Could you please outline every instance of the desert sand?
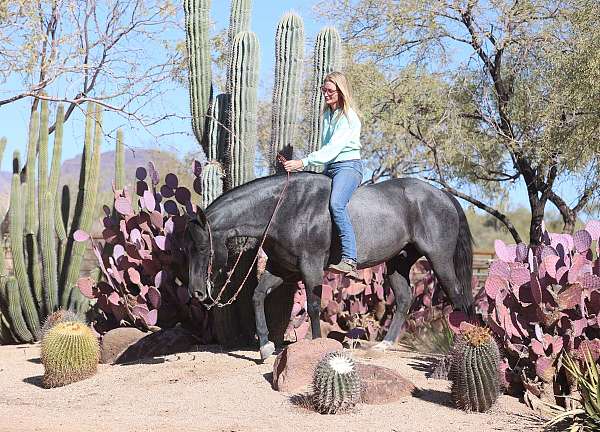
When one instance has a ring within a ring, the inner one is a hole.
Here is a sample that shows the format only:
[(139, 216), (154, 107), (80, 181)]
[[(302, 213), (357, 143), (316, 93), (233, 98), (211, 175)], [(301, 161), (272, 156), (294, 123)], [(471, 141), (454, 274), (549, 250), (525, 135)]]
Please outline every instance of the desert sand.
[(196, 351), (155, 358), (125, 365), (100, 365), (97, 374), (89, 379), (60, 388), (45, 389), (40, 386), (44, 368), (39, 359), (40, 345), (0, 346), (0, 431), (61, 431), (120, 431), (341, 431), (381, 432), (388, 431), (493, 431), (540, 430), (540, 423), (528, 408), (513, 397), (503, 396), (488, 413), (465, 413), (452, 407), (448, 381), (426, 379), (427, 357), (406, 351), (396, 346), (384, 353), (355, 349), (352, 354), (359, 361), (393, 368), (420, 388), (414, 395), (393, 403), (378, 405), (359, 404), (350, 414), (321, 415), (291, 402), (291, 395), (274, 391), (271, 386), (274, 357), (261, 364), (257, 352), (247, 350), (225, 351), (215, 346), (202, 346)]

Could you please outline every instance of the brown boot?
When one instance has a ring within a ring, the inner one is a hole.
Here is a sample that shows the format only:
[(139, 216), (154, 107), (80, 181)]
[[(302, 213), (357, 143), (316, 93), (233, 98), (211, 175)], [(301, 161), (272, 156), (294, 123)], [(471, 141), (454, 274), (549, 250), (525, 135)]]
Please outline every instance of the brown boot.
[(339, 263), (335, 264), (330, 264), (328, 268), (331, 272), (341, 273), (347, 276), (354, 278), (358, 278), (358, 275), (356, 271), (356, 263), (353, 259), (343, 258)]

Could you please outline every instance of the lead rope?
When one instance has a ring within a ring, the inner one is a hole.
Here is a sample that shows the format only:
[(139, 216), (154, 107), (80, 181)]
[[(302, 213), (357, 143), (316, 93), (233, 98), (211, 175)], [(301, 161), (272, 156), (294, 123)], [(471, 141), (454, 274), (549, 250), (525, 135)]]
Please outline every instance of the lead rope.
[[(210, 257), (207, 272), (207, 293), (212, 303), (205, 306), (209, 310), (214, 307), (224, 307), (233, 303), (237, 298), (249, 276), (258, 258), (259, 253), (265, 241), (268, 231), (275, 216), (282, 202), (290, 180), (290, 172), (287, 172), (286, 182), (280, 194), (276, 205), (263, 234), (258, 250), (248, 271), (239, 287), (231, 298), (226, 303), (220, 303), (220, 299), (231, 280), (231, 279), (244, 251), (243, 249), (238, 255), (233, 267), (228, 273), (227, 280), (214, 300), (211, 293), (212, 289), (211, 275), (212, 271), (212, 261), (214, 254), (212, 242), (212, 233), (207, 219), (206, 223), (208, 228), (210, 245)], [(287, 161), (285, 157), (278, 153), (277, 159), (282, 165)]]

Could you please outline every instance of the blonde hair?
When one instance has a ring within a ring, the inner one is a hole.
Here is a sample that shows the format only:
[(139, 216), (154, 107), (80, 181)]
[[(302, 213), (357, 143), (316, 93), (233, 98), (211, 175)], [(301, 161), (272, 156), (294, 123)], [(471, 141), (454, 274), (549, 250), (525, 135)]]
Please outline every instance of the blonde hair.
[[(348, 80), (344, 74), (338, 71), (334, 71), (325, 76), (323, 83), (330, 82), (335, 85), (339, 93), (339, 100), (338, 104), (345, 116), (348, 117), (349, 110), (352, 109), (359, 115), (359, 111), (355, 103), (352, 93), (352, 89)], [(325, 102), (321, 113), (325, 113), (329, 107)]]

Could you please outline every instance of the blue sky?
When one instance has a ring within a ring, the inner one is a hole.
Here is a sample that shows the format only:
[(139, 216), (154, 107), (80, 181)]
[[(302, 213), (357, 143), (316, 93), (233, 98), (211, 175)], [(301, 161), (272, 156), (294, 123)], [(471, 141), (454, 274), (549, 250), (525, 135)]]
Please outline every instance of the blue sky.
[[(270, 97), (273, 79), (275, 32), (278, 21), (285, 12), (292, 10), (298, 13), (304, 20), (306, 42), (305, 55), (310, 55), (315, 36), (322, 27), (336, 24), (326, 22), (311, 11), (316, 1), (310, 0), (253, 0), (251, 28), (257, 33), (261, 47), (260, 75), (261, 83), (260, 92), (262, 97)], [(189, 120), (173, 120), (163, 122), (159, 128), (154, 130), (154, 134), (162, 134), (174, 131), (186, 131), (182, 134), (165, 136), (157, 139), (135, 123), (129, 124), (114, 113), (104, 112), (105, 129), (111, 130), (117, 127), (122, 127), (127, 145), (132, 148), (158, 148), (181, 155), (197, 149), (198, 145), (192, 135)], [(0, 166), (0, 170), (9, 172), (13, 149), (20, 149), (22, 156), (26, 151), (27, 127), (29, 115), (30, 100), (23, 100), (0, 108), (0, 135), (8, 138), (8, 144)], [(81, 114), (72, 116), (66, 126), (63, 155), (63, 159), (70, 159), (81, 152), (83, 140), (83, 122)], [(171, 91), (156, 109), (164, 108), (184, 116), (189, 116), (189, 106), (187, 89), (180, 87)], [(228, 27), (230, 1), (212, 0), (211, 18), (215, 23), (215, 32)], [(527, 206), (527, 197), (522, 182), (516, 186), (516, 193), (510, 195), (514, 204)], [(114, 139), (106, 138), (103, 144), (103, 151), (114, 150)], [(182, 41), (185, 37), (183, 30), (179, 33), (171, 36)], [(180, 15), (183, 21), (183, 11)]]
[[(271, 91), (273, 78), (275, 34), (278, 21), (285, 12), (293, 10), (304, 19), (306, 44), (305, 55), (309, 55), (315, 37), (319, 30), (328, 24), (322, 20), (318, 22), (311, 9), (316, 2), (304, 0), (253, 0), (252, 18), (251, 25), (253, 31), (257, 33), (261, 47), (260, 75), (261, 81), (260, 93), (267, 98)], [(188, 120), (176, 120), (164, 122), (159, 129), (154, 130), (154, 134), (168, 133), (174, 130), (183, 131), (188, 133), (164, 137), (157, 139), (135, 124), (128, 125), (114, 113), (105, 112), (104, 117), (105, 130), (110, 130), (121, 125), (124, 132), (127, 145), (134, 148), (149, 147), (175, 152), (180, 155), (199, 148), (191, 133), (191, 127)], [(31, 101), (27, 99), (0, 107), (0, 136), (7, 137), (8, 143), (0, 167), (2, 171), (10, 171), (13, 150), (18, 149), (23, 156), (26, 152), (28, 119)], [(83, 125), (82, 116), (74, 114), (65, 126), (65, 137), (63, 147), (63, 159), (70, 159), (81, 152), (83, 140)], [(189, 106), (187, 89), (180, 88), (171, 92), (161, 103), (165, 108), (174, 111), (183, 116), (189, 116)], [(230, 1), (212, 0), (211, 17), (215, 24), (214, 32), (228, 27)], [(114, 149), (114, 140), (107, 138), (103, 143), (103, 152)], [(185, 35), (182, 30), (180, 35), (174, 35), (174, 38), (184, 39)]]

